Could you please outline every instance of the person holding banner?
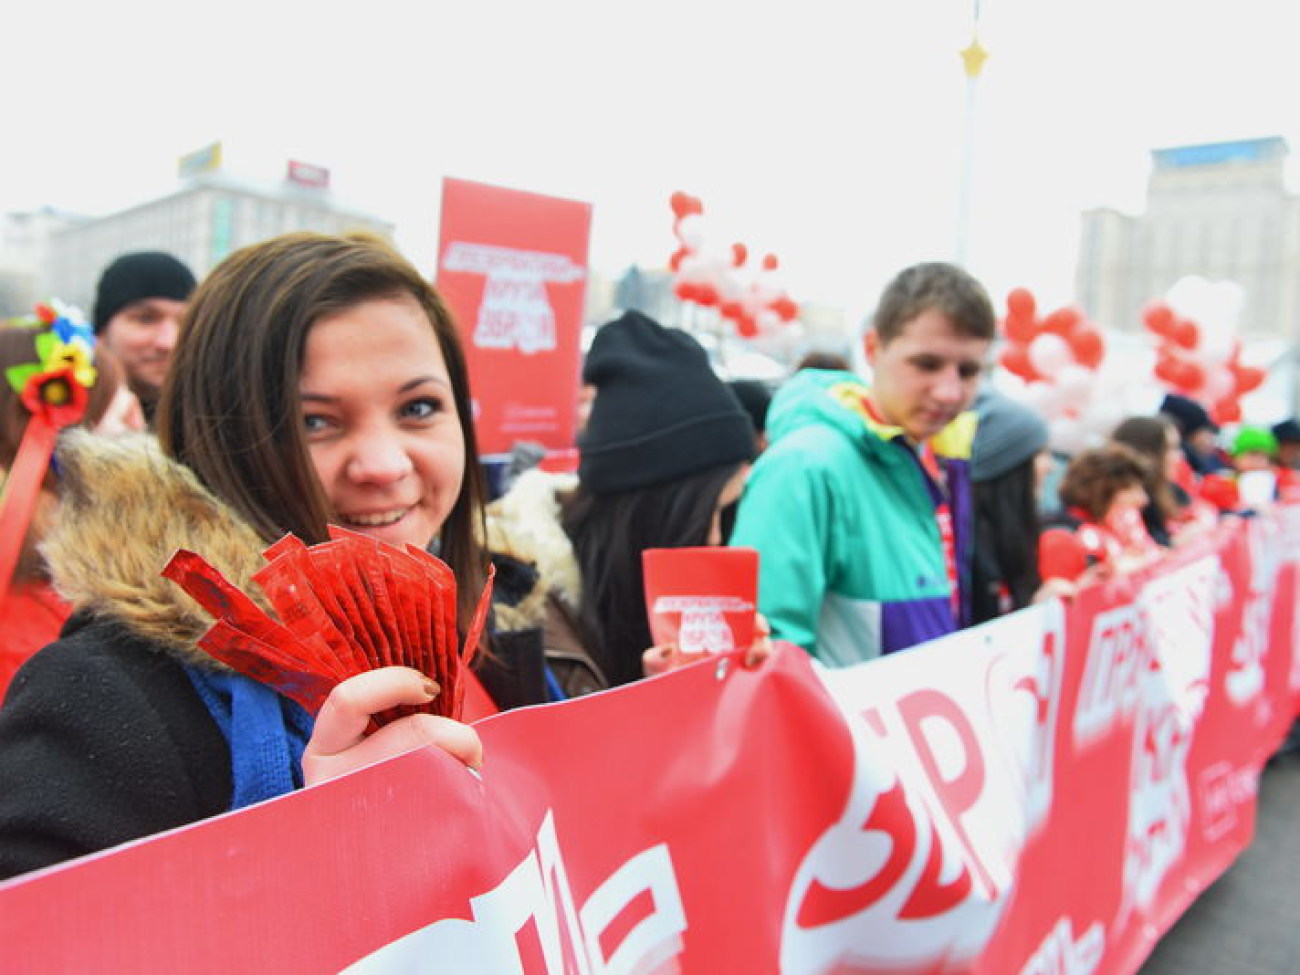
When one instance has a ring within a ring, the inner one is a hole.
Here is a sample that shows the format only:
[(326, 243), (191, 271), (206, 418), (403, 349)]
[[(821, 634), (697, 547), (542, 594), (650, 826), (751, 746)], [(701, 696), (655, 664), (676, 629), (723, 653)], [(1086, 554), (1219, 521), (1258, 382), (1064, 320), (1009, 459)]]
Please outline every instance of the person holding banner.
[(1149, 478), (1148, 465), (1139, 453), (1125, 444), (1117, 442), (1082, 451), (1071, 459), (1057, 491), (1064, 509), (1051, 519), (1040, 536), (1039, 563), (1043, 577), (1085, 581), (1137, 569), (1160, 557), (1162, 551), (1146, 530), (1141, 514), (1149, 499), (1146, 488)]
[(462, 605), (474, 606), (488, 567), (478, 539), (483, 488), (471, 419), (467, 373), (456, 327), (442, 298), (390, 245), (376, 238), (296, 232), (237, 251), (211, 273), (192, 300), (158, 408), (158, 441), (143, 433), (109, 440), (71, 432), (56, 453), (65, 500), (44, 546), (56, 584), (75, 609), (59, 640), (34, 655), (16, 675), (0, 714), (0, 876), (14, 875), (257, 802), (422, 745), (434, 744), (471, 766), (481, 761), (481, 744), (470, 726), (426, 713), (408, 714), (367, 735), (371, 716), (399, 705), (427, 705), (440, 689), (417, 671), (396, 666), (369, 670), (337, 683), (315, 717), (274, 689), (219, 665), (199, 644), (212, 619), (159, 572), (178, 549), (198, 552), (247, 593), (267, 545), (290, 532), (309, 545), (327, 542), (329, 522), (395, 545), (434, 546), (455, 574)]
[[(739, 496), (758, 445), (750, 418), (732, 391), (713, 372), (704, 349), (687, 332), (667, 328), (634, 310), (598, 330), (584, 364), (583, 382), (596, 388), (589, 419), (578, 442), (580, 457), (577, 478), (530, 472), (521, 477), (512, 492), (489, 508), (489, 538), (494, 550), (508, 553), (537, 571), (535, 586), (518, 604), (519, 626), (532, 625), (541, 631), (551, 700), (638, 680), (647, 674), (643, 661), (652, 643), (645, 602), (641, 554), (647, 548), (679, 548), (722, 544), (721, 512)], [(663, 668), (656, 653), (645, 660), (654, 672)]]
[(848, 665), (946, 634), (969, 622), (970, 492), (968, 461), (977, 417), (967, 411), (976, 394), (997, 323), (984, 287), (961, 267), (930, 262), (905, 269), (885, 288), (864, 345), (875, 376), (870, 387), (849, 371), (806, 369), (795, 374), (774, 397), (767, 426), (771, 444), (759, 459), (741, 500), (732, 544), (757, 548), (761, 557), (759, 602), (776, 638), (796, 643), (828, 665)]
[[(71, 344), (60, 340), (59, 331), (78, 327), (73, 312), (61, 318), (51, 305), (42, 305), (39, 314), (28, 321), (13, 321), (0, 328), (0, 369), (7, 381), (0, 382), (0, 497), (0, 599), (0, 703), (17, 668), (37, 650), (56, 639), (70, 609), (51, 586), (48, 572), (36, 548), (56, 516), (58, 480), (47, 455), (37, 444), (33, 410), (43, 407), (42, 390), (49, 386), (54, 399), (66, 398), (76, 413), (67, 421), (107, 434), (143, 429), (143, 419), (138, 401), (126, 385), (122, 369), (113, 355), (95, 342), (84, 324), (80, 328), (87, 368), (67, 369), (65, 355)], [(19, 456), (24, 454), (27, 483), (22, 485), (23, 473), (10, 480)]]

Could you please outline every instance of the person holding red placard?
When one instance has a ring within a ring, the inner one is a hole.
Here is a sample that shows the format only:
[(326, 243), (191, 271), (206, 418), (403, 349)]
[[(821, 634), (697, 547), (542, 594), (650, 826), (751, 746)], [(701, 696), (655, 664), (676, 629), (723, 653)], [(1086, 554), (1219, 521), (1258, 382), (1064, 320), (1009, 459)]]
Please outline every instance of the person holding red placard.
[[(682, 548), (722, 544), (721, 511), (739, 497), (757, 444), (751, 420), (736, 397), (712, 371), (703, 347), (684, 331), (666, 328), (638, 312), (629, 312), (598, 331), (584, 363), (583, 382), (595, 388), (590, 415), (579, 441), (580, 462), (577, 478), (531, 472), (523, 475), (509, 493), (489, 507), (489, 541), (494, 551), (508, 553), (535, 571), (533, 587), (516, 603), (516, 632), (528, 625), (541, 627), (551, 701), (645, 677), (643, 656), (652, 643), (645, 605), (642, 551), (651, 548)], [(648, 661), (657, 673), (662, 662), (654, 656)]]
[(0, 877), (17, 874), (260, 801), (422, 745), (434, 744), (472, 767), (482, 760), (478, 735), (464, 723), (426, 713), (408, 714), (367, 735), (372, 715), (430, 703), (441, 689), (417, 670), (392, 666), (372, 668), (335, 684), (315, 716), (271, 687), (219, 665), (200, 644), (212, 620), (160, 571), (178, 549), (197, 552), (247, 594), (266, 547), (290, 532), (308, 546), (327, 543), (330, 523), (393, 545), (434, 548), (456, 577), (462, 635), (484, 584), (488, 561), (479, 541), (483, 488), (473, 432), (467, 373), (456, 326), (440, 295), (391, 246), (375, 237), (291, 233), (238, 251), (211, 272), (190, 303), (156, 414), (158, 440), (143, 434), (106, 440), (72, 431), (56, 454), (64, 494), (59, 519), (44, 545), (55, 581), (75, 610), (59, 640), (34, 655), (17, 673), (0, 713)]
[(1079, 452), (1069, 463), (1058, 490), (1064, 509), (1040, 535), (1039, 564), (1043, 579), (1090, 580), (1143, 567), (1161, 555), (1161, 549), (1147, 533), (1141, 514), (1148, 501), (1146, 486), (1149, 475), (1145, 461), (1135, 450), (1119, 442)]

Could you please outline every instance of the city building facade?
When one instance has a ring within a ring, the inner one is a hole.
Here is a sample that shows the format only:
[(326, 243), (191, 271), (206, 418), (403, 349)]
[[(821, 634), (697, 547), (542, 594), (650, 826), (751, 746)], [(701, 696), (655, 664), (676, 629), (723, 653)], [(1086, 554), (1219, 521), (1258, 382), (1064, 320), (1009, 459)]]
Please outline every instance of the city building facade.
[(1211, 281), (1232, 281), (1241, 287), (1244, 298), (1237, 325), (1242, 337), (1278, 337), (1293, 341), (1300, 336), (1300, 197), (1288, 191), (1284, 172), (1290, 148), (1280, 136), (1154, 150), (1144, 213), (1135, 216), (1104, 208), (1084, 212), (1076, 277), (1076, 300), (1092, 319), (1106, 326), (1124, 330), (1142, 329), (1142, 309), (1149, 301), (1161, 299), (1178, 280), (1193, 274)]
[(128, 251), (161, 250), (172, 254), (189, 266), (200, 280), (230, 252), (288, 231), (307, 230), (334, 233), (367, 231), (392, 240), (394, 224), (338, 205), (329, 190), (327, 171), (291, 162), (285, 179), (281, 183), (262, 185), (234, 177), (218, 168), (203, 170), (183, 179), (182, 186), (172, 194), (106, 216), (69, 222), (50, 231), (38, 260), (37, 285), (40, 294), (54, 295), (89, 312), (100, 272), (117, 256)]

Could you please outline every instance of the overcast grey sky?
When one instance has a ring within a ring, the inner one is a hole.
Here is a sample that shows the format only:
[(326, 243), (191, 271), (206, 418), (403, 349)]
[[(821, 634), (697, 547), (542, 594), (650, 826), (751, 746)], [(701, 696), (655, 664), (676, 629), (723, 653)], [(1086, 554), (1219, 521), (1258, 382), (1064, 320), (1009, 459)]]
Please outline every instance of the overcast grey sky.
[[(441, 178), (455, 176), (593, 202), (592, 264), (614, 274), (633, 262), (663, 266), (674, 246), (667, 196), (681, 188), (705, 200), (711, 243), (746, 242), (754, 253), (776, 252), (792, 295), (865, 312), (885, 278), (911, 261), (954, 255), (967, 87), (957, 52), (971, 40), (972, 0), (764, 4), (756, 2), (402, 2), (335, 3), (13, 2), (0, 10), (6, 135), (0, 154), (0, 210), (48, 205), (92, 213), (108, 212), (174, 190), (177, 157), (217, 139), (224, 143), (228, 170), (254, 179), (278, 180), (289, 157), (328, 166), (338, 199), (396, 222), (401, 247), (423, 269), (432, 272)], [(1141, 202), (1152, 147), (1270, 135), (1300, 140), (1295, 4), (1254, 0), (1210, 4), (1181, 0), (982, 0), (980, 35), (990, 55), (977, 91), (969, 263), (999, 299), (1013, 286), (1027, 285), (1049, 303), (1070, 298), (1079, 210), (1097, 204), (1134, 210)]]

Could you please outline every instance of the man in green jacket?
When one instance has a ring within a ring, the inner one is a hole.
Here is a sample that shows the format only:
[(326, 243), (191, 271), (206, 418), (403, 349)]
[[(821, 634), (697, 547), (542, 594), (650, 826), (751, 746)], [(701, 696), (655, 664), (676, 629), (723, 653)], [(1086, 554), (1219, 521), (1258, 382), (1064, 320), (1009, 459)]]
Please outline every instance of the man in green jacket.
[(759, 603), (777, 638), (797, 643), (827, 665), (848, 665), (943, 635), (969, 622), (969, 603), (964, 588), (970, 565), (969, 455), (976, 415), (965, 412), (975, 396), (997, 324), (985, 289), (966, 271), (946, 263), (924, 263), (903, 270), (885, 289), (864, 342), (874, 379), (870, 387), (849, 371), (808, 369), (798, 373), (776, 394), (768, 414), (769, 449), (757, 460), (740, 504), (732, 545), (755, 547), (761, 555)]

